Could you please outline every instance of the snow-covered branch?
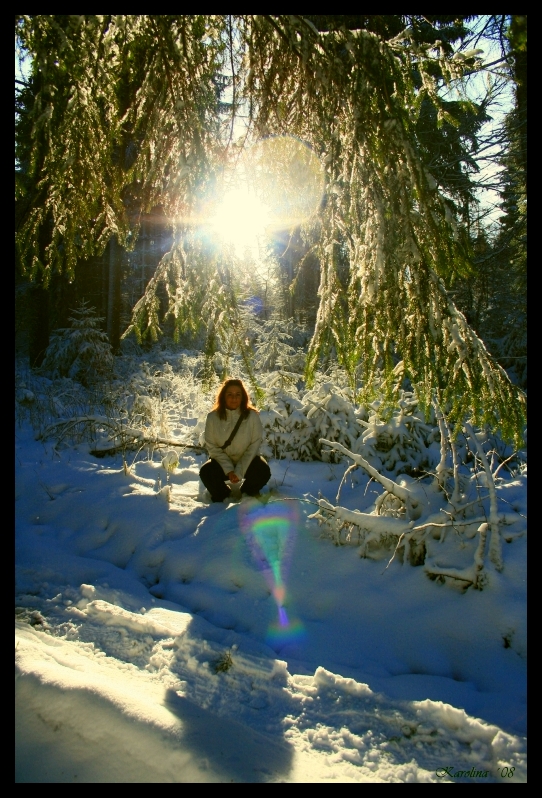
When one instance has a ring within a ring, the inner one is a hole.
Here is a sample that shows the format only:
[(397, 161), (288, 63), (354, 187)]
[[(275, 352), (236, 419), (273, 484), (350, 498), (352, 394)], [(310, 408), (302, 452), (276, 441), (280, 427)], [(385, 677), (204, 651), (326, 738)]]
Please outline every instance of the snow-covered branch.
[(360, 455), (352, 452), (339, 443), (321, 438), (320, 442), (344, 454), (353, 460), (357, 464), (364, 468), (374, 479), (382, 484), (386, 491), (405, 503), (409, 516), (410, 520), (417, 520), (421, 514), (421, 509), (419, 505), (419, 498), (409, 489), (395, 482), (391, 479), (382, 475)]
[(200, 452), (205, 451), (203, 447), (172, 438), (147, 434), (144, 430), (127, 426), (115, 420), (99, 415), (87, 415), (72, 418), (59, 420), (51, 424), (39, 435), (40, 439), (44, 440), (54, 434), (58, 436), (60, 440), (74, 430), (84, 427), (95, 434), (104, 428), (108, 430), (108, 438), (97, 443), (91, 451), (91, 455), (104, 456), (137, 444), (142, 445), (167, 446), (193, 449)]
[[(381, 534), (391, 534), (398, 537), (410, 528), (407, 520), (365, 513), (357, 510), (349, 510), (340, 506), (334, 506), (324, 499), (319, 499), (318, 503), (320, 507), (333, 514), (336, 519), (343, 524), (353, 524), (362, 529)], [(319, 513), (315, 513), (312, 517), (316, 517)]]

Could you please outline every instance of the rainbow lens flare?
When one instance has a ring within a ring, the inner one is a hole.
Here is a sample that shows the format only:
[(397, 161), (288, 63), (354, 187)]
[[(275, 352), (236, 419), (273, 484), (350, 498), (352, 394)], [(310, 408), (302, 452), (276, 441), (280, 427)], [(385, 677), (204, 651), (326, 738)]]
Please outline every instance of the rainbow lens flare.
[(287, 598), (286, 580), (295, 542), (295, 538), (299, 523), (299, 513), (295, 502), (282, 503), (274, 502), (268, 505), (248, 506), (239, 505), (240, 526), (253, 559), (261, 571), (276, 602), (278, 611), (277, 621), (270, 625), (266, 640), (275, 649), (287, 643), (300, 640), (304, 635), (304, 625), (297, 619), (290, 620), (285, 607), (288, 603)]

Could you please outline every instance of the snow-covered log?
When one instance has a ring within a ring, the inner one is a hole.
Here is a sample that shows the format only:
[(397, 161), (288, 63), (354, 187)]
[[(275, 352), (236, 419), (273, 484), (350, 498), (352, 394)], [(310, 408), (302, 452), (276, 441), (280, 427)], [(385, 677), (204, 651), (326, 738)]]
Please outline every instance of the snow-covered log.
[(195, 444), (168, 437), (149, 435), (143, 430), (125, 425), (113, 419), (98, 415), (76, 416), (70, 419), (61, 419), (51, 424), (39, 435), (40, 439), (45, 440), (53, 435), (58, 436), (59, 442), (77, 429), (86, 428), (87, 432), (96, 435), (105, 428), (108, 432), (106, 438), (98, 441), (90, 453), (96, 456), (101, 457), (139, 445), (163, 446), (187, 448), (202, 452), (204, 448)]

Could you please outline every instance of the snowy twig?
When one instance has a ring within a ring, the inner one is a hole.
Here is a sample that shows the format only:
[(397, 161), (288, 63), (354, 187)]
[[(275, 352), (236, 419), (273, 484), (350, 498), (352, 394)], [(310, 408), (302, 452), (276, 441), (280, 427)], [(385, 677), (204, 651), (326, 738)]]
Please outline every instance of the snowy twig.
[(448, 437), (443, 415), (439, 407), (435, 406), (440, 434), (440, 460), (436, 468), (436, 476), (435, 480), (440, 489), (443, 490), (445, 486), (446, 478), (446, 463), (447, 455)]
[(132, 461), (132, 463), (130, 467), (125, 466), (125, 470), (128, 474), (131, 473), (131, 469), (132, 469), (136, 460), (136, 459), (141, 451), (144, 447), (145, 443), (142, 443), (140, 447), (137, 450)]
[(477, 496), (477, 498), (463, 505), (454, 508), (454, 513), (458, 514), (462, 512), (471, 506), (478, 503), (483, 503), (483, 500), (488, 496), (481, 497), (483, 496)]
[(342, 487), (345, 482), (348, 475), (358, 467), (356, 463), (354, 463), (346, 469), (341, 480), (336, 497), (336, 502), (338, 503), (340, 499), (340, 495)]
[[(293, 501), (310, 504), (314, 506), (320, 506), (318, 501), (313, 501), (308, 499), (296, 497), (284, 497), (280, 498), (271, 499), (267, 502), (268, 506), (270, 504), (284, 502)], [(314, 516), (309, 516), (310, 519)]]
[(485, 547), (488, 525), (485, 521), (480, 526), (478, 530), (480, 537), (478, 546), (474, 556), (474, 566), (478, 574), (480, 574), (484, 567), (484, 557)]
[(391, 564), (395, 558), (397, 552), (407, 533), (403, 532), (400, 536), (397, 543), (392, 556), (386, 566), (382, 574), (386, 571)]
[(453, 579), (467, 583), (467, 585), (476, 585), (476, 573), (472, 566), (462, 570), (431, 565), (426, 563), (424, 567), (425, 572), (430, 576), (437, 577), (444, 577)]
[(482, 517), (472, 519), (468, 520), (456, 520), (449, 522), (437, 523), (439, 522), (429, 522), (412, 528), (413, 531), (423, 529), (429, 527), (436, 527), (440, 528), (445, 527), (456, 527), (470, 525), (477, 523), (485, 523), (486, 519)]
[(493, 474), (493, 479), (495, 480), (501, 468), (508, 462), (516, 456), (517, 452), (515, 452), (507, 458), (501, 462)]
[(453, 470), (454, 480), (454, 487), (451, 499), (451, 503), (454, 507), (458, 503), (459, 499), (460, 483), (459, 475), (460, 463), (455, 442), (452, 438), (446, 420), (445, 423), (448, 428), (449, 438), (449, 442), (452, 453)]
[(450, 502), (454, 507), (459, 500), (459, 470), (460, 464), (455, 443), (452, 439), (452, 436), (446, 419), (439, 406), (435, 404), (435, 408), (441, 439), (441, 456), (440, 461), (437, 467), (437, 482), (440, 488), (444, 491), (446, 480), (446, 460), (447, 448), (449, 445), (452, 455), (454, 486)]
[(506, 503), (513, 508), (515, 513), (521, 517), (525, 519), (528, 517), (521, 513), (514, 507), (512, 503), (505, 499), (501, 496), (496, 497), (501, 501), (505, 503)]
[(487, 487), (489, 491), (490, 505), (490, 525), (491, 533), (489, 555), (497, 570), (502, 570), (503, 566), (501, 546), (496, 492), (494, 479), (485, 453), (472, 428), (469, 424), (465, 422), (464, 427), (467, 433), (472, 440), (475, 446), (483, 466), (486, 475)]
[[(381, 534), (392, 534), (398, 536), (409, 529), (408, 522), (406, 520), (390, 517), (380, 516), (361, 512), (357, 510), (349, 510), (343, 507), (333, 505), (324, 499), (319, 499), (318, 502), (319, 507), (332, 514), (342, 523), (352, 523), (361, 528)], [(317, 514), (308, 518), (316, 517)]]

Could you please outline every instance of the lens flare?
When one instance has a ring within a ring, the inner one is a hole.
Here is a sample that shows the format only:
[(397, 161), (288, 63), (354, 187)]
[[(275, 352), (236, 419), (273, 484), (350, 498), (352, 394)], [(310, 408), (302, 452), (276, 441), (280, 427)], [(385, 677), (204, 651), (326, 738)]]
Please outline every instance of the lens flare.
[(221, 187), (216, 189), (213, 198), (207, 198), (198, 216), (210, 233), (210, 238), (229, 248), (240, 258), (256, 259), (264, 241), (278, 231), (290, 230), (312, 217), (320, 208), (325, 188), (325, 172), (319, 158), (307, 144), (291, 136), (277, 136), (260, 140), (250, 147), (232, 170), (224, 174)]
[(267, 644), (276, 651), (280, 651), (288, 645), (291, 651), (293, 646), (294, 650), (306, 637), (306, 630), (299, 619), (289, 621), (283, 608), (279, 609), (279, 617), (277, 622), (271, 624), (268, 629), (266, 637)]
[(286, 583), (288, 571), (292, 555), (299, 521), (297, 508), (292, 502), (287, 505), (276, 502), (265, 506), (251, 507), (239, 505), (240, 526), (253, 559), (262, 572), (277, 606), (278, 618), (269, 628), (267, 636), (268, 643), (276, 648), (294, 640), (299, 640), (304, 635), (304, 627), (298, 619), (289, 620), (285, 606), (288, 602)]
[(248, 251), (253, 255), (257, 252), (260, 240), (267, 230), (270, 221), (269, 210), (245, 183), (241, 183), (234, 188), (227, 191), (220, 202), (215, 205), (210, 215), (209, 223), (212, 232), (224, 243), (232, 246), (238, 256), (242, 256)]
[(263, 207), (268, 209), (268, 230), (279, 230), (290, 229), (304, 222), (318, 211), (324, 194), (325, 184), (324, 168), (318, 157), (307, 144), (291, 136), (278, 136), (262, 139), (250, 148), (244, 160), (244, 166), (247, 182)]

